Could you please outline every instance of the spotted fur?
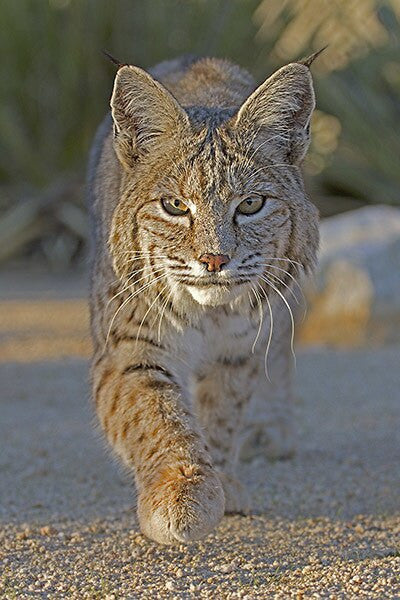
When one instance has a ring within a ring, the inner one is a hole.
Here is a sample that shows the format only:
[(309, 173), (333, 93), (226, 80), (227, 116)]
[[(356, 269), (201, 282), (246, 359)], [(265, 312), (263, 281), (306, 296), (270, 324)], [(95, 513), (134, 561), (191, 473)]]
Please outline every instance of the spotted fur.
[[(159, 64), (150, 74), (134, 66), (121, 66), (117, 72), (111, 102), (111, 113), (99, 129), (92, 151), (89, 173), (89, 195), (94, 243), (91, 296), (91, 314), (94, 349), (92, 368), (93, 396), (101, 426), (114, 450), (134, 472), (138, 496), (138, 516), (143, 533), (161, 543), (185, 542), (202, 537), (217, 525), (224, 512), (248, 510), (247, 494), (234, 475), (249, 406), (258, 399), (282, 416), (280, 425), (289, 447), (292, 439), (285, 417), (290, 395), (290, 320), (287, 313), (299, 274), (313, 268), (318, 242), (318, 213), (305, 194), (300, 167), (309, 142), (309, 123), (315, 102), (308, 64), (292, 63), (279, 70), (257, 89), (249, 73), (224, 60), (186, 58)], [(205, 254), (224, 255), (230, 259), (219, 272), (209, 272), (200, 258)], [(239, 214), (238, 204), (249, 198), (263, 199), (261, 211), (252, 215)], [(188, 207), (188, 213), (177, 217), (167, 213), (161, 201), (178, 199)], [(276, 323), (271, 339), (271, 313)]]

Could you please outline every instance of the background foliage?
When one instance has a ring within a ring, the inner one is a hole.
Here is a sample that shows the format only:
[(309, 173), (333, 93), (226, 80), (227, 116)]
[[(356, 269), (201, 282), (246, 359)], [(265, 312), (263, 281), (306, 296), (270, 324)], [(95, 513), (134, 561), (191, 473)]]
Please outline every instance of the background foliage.
[(331, 214), (366, 203), (400, 204), (400, 131), (400, 63), (399, 58), (400, 0), (17, 0), (3, 0), (0, 6), (1, 32), (0, 93), (0, 261), (26, 255), (62, 268), (81, 257), (87, 231), (83, 199), (83, 183), (87, 152), (95, 129), (108, 107), (114, 72), (113, 66), (99, 53), (104, 48), (120, 59), (146, 68), (163, 59), (186, 53), (227, 57), (248, 68), (261, 81), (275, 68), (329, 44), (328, 48), (313, 68), (318, 96), (318, 107), (313, 122), (313, 144), (305, 167), (312, 194), (323, 214)]

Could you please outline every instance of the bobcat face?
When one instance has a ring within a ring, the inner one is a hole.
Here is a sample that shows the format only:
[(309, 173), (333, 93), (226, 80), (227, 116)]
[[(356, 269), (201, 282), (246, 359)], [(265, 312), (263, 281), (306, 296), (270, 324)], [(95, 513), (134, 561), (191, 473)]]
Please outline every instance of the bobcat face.
[[(202, 132), (197, 143), (192, 142), (190, 155), (179, 163), (172, 162), (167, 173), (156, 182), (154, 192), (150, 194), (151, 199), (136, 214), (138, 233), (143, 251), (164, 257), (154, 261), (157, 267), (163, 266), (170, 286), (177, 293), (187, 290), (195, 300), (201, 304), (215, 305), (229, 302), (241, 294), (247, 294), (251, 285), (256, 285), (257, 279), (263, 272), (268, 257), (283, 256), (290, 233), (290, 209), (278, 181), (273, 181), (257, 162), (253, 162), (250, 168), (243, 169), (244, 149), (230, 139), (225, 131), (225, 141), (220, 132), (214, 132), (204, 147), (203, 141), (209, 132)], [(256, 176), (252, 175), (258, 168), (262, 169)], [(226, 140), (231, 141), (231, 148), (227, 147)]]
[[(116, 270), (123, 277), (130, 277), (139, 264), (139, 258), (174, 298), (191, 296), (198, 304), (215, 306), (231, 302), (240, 296), (257, 295), (260, 282), (267, 277), (271, 288), (281, 289), (290, 283), (289, 274), (297, 262), (306, 269), (313, 262), (317, 241), (317, 213), (305, 195), (298, 166), (308, 146), (308, 127), (314, 103), (308, 68), (297, 64), (286, 76), (278, 73), (255, 91), (239, 110), (217, 110), (210, 108), (184, 109), (161, 85), (140, 69), (125, 66), (118, 72), (111, 104), (115, 130), (115, 150), (125, 170), (121, 198), (115, 214), (110, 244)], [(284, 83), (293, 85), (294, 76), (299, 77), (290, 97), (282, 89)]]

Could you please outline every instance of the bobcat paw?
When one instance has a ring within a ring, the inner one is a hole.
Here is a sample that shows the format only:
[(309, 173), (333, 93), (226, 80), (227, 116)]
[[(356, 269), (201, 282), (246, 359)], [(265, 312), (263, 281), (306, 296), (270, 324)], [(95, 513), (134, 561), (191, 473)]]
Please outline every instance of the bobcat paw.
[(291, 457), (295, 454), (297, 445), (296, 432), (291, 421), (287, 419), (275, 419), (274, 421), (265, 423), (261, 422), (254, 426), (249, 427), (244, 437), (244, 441), (241, 451), (241, 458), (246, 461), (250, 460), (256, 456), (262, 455), (267, 457), (272, 460), (286, 459)]
[(138, 499), (138, 516), (141, 529), (146, 536), (155, 541), (163, 544), (184, 543), (200, 539), (209, 533), (219, 522), (224, 514), (225, 502), (224, 493), (219, 478), (212, 470), (192, 465), (178, 465), (168, 467), (160, 471), (157, 477), (150, 484), (141, 486)]
[(234, 478), (224, 473), (219, 473), (225, 496), (225, 514), (239, 514), (246, 515), (250, 513), (251, 503), (249, 494), (240, 482)]
[(274, 425), (269, 427), (267, 426), (262, 433), (260, 443), (265, 450), (266, 456), (272, 460), (287, 459), (294, 456), (296, 449), (296, 432), (291, 422), (284, 419), (277, 421)]

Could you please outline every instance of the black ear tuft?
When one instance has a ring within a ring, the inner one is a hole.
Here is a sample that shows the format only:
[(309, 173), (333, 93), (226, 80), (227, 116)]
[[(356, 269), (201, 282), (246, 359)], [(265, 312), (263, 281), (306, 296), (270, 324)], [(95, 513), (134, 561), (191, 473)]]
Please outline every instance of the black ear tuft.
[(113, 64), (117, 65), (118, 68), (120, 68), (127, 65), (124, 63), (122, 63), (117, 59), (111, 55), (108, 51), (104, 50), (102, 50), (102, 54), (112, 62)]
[(327, 44), (326, 46), (307, 57), (297, 62), (300, 64), (302, 64), (310, 68), (312, 64), (318, 57), (328, 46)]

